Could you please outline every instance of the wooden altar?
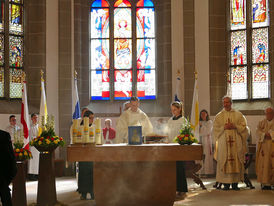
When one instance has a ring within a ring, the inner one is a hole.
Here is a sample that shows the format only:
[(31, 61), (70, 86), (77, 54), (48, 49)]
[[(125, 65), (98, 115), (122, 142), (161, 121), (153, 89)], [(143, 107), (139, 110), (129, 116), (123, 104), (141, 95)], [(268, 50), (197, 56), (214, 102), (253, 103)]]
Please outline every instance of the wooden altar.
[(173, 206), (176, 192), (176, 161), (182, 161), (201, 160), (203, 153), (202, 146), (198, 144), (181, 146), (177, 144), (152, 144), (134, 145), (119, 144), (96, 146), (85, 144), (68, 145), (67, 152), (67, 157), (69, 162), (84, 161), (94, 161), (94, 189), (96, 206), (141, 206)]

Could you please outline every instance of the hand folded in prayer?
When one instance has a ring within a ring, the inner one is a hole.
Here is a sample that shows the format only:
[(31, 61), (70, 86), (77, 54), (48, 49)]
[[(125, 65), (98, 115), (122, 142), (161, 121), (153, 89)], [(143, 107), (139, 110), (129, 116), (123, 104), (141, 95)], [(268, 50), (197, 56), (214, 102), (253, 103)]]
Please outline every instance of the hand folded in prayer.
[(228, 122), (224, 125), (224, 129), (227, 130), (231, 130), (236, 129), (235, 125), (231, 122), (229, 118), (228, 117)]
[(265, 133), (265, 139), (270, 140), (271, 138), (271, 137), (270, 133)]

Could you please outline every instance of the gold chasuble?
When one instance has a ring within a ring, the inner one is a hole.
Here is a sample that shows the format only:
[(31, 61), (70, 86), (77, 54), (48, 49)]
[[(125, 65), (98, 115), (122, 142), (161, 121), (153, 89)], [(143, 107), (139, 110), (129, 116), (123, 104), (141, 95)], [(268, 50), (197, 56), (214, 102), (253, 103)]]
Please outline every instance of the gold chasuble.
[[(257, 181), (263, 184), (270, 185), (274, 185), (274, 119), (268, 122), (265, 118), (264, 120), (260, 121), (257, 127), (257, 132), (256, 130), (257, 137), (258, 147), (257, 145), (256, 162), (256, 167)], [(268, 133), (271, 135), (271, 139), (266, 139), (265, 136), (266, 133)]]
[(236, 135), (235, 135), (233, 130), (229, 130), (224, 134), (226, 135), (227, 153), (227, 158), (224, 167), (224, 172), (228, 174), (237, 173), (241, 172), (240, 171), (239, 165), (239, 161), (237, 155), (237, 154)]
[[(244, 163), (245, 155), (247, 148), (247, 139), (248, 133), (246, 120), (244, 116), (239, 112), (233, 109), (227, 111), (223, 109), (221, 112), (216, 115), (213, 125), (213, 135), (215, 143), (218, 145), (216, 153), (217, 166), (216, 177), (216, 181), (223, 183), (236, 183), (244, 180)], [(224, 127), (226, 123), (233, 123), (236, 128), (229, 130), (225, 130)]]

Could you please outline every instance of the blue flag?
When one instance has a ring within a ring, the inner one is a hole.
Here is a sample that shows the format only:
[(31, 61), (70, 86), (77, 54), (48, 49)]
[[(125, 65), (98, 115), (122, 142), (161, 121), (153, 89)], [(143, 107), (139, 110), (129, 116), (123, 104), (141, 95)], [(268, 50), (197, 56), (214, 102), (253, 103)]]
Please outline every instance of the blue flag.
[(74, 110), (73, 115), (73, 119), (77, 119), (81, 118), (80, 104), (79, 100), (78, 91), (77, 84), (77, 80), (75, 77), (74, 82), (74, 88), (72, 98), (73, 96), (73, 106)]

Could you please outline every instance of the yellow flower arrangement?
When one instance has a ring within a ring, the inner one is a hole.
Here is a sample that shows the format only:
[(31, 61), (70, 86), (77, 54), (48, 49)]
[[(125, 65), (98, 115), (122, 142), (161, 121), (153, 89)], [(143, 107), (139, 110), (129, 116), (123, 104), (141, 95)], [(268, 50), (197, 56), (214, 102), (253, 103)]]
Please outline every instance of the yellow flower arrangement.
[(23, 143), (24, 136), (23, 138), (23, 133), (20, 133), (18, 137), (18, 133), (17, 135), (14, 139), (13, 148), (14, 146), (13, 152), (14, 150), (15, 157), (17, 161), (24, 161), (32, 158), (32, 156), (31, 152), (27, 149), (23, 148), (24, 146), (24, 141)]
[(54, 120), (52, 116), (50, 120), (48, 116), (47, 120), (47, 124), (43, 125), (42, 123), (42, 128), (39, 133), (38, 137), (34, 138), (30, 143), (30, 145), (35, 147), (40, 151), (45, 151), (49, 150), (54, 149), (59, 146), (64, 146), (65, 142), (64, 142), (63, 138), (56, 135), (54, 129)]
[(187, 120), (183, 123), (182, 128), (180, 131), (180, 134), (179, 135), (175, 137), (173, 141), (178, 143), (182, 145), (184, 144), (188, 144), (189, 145), (194, 143), (198, 143), (198, 141), (194, 136), (192, 132), (193, 128), (194, 128), (188, 120)]

